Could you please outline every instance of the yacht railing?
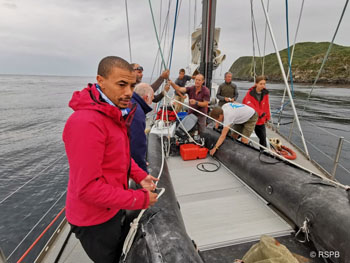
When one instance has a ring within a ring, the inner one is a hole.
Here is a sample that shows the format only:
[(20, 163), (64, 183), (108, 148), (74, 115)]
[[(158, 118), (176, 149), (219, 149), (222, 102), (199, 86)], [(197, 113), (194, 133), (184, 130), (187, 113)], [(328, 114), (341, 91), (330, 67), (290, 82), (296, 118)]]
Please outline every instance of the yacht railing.
[[(304, 122), (327, 134), (327, 136), (331, 136), (336, 139), (332, 140), (338, 143), (334, 156), (328, 155), (330, 154), (322, 150), (317, 146), (307, 139), (305, 139), (308, 145), (328, 159), (332, 163), (329, 167), (325, 167), (320, 165), (320, 160), (311, 159), (314, 163), (315, 161), (317, 165), (325, 171), (328, 176), (333, 180), (335, 180), (336, 174), (339, 166), (341, 168), (350, 176), (350, 170), (343, 165), (340, 160), (341, 159), (342, 151), (344, 143), (350, 145), (350, 141), (346, 139), (342, 136), (340, 136), (314, 124), (310, 121), (302, 120)], [(289, 134), (287, 140), (295, 145), (301, 151), (305, 154), (305, 152), (292, 141), (293, 134), (298, 135), (294, 130), (294, 119), (289, 130)], [(326, 139), (329, 140), (329, 138)]]

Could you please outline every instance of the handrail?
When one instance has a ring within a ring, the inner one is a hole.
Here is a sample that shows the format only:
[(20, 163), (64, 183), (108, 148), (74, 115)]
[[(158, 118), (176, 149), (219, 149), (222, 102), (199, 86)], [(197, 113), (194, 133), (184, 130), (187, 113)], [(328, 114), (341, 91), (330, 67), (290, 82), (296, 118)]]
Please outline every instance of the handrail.
[(17, 262), (18, 263), (22, 262), (23, 260), (29, 253), (38, 242), (43, 236), (51, 227), (57, 220), (64, 211), (65, 210), (65, 206), (56, 216), (51, 222), (37, 238), (32, 244), (25, 252)]
[[(304, 121), (325, 132), (337, 138), (342, 141), (342, 143), (338, 145), (337, 152), (338, 153), (335, 159), (330, 156), (326, 153), (324, 152), (315, 145), (309, 141), (307, 139), (306, 141), (309, 145), (329, 159), (331, 161), (333, 161), (337, 164), (333, 166), (333, 171), (332, 173), (328, 171), (327, 171), (333, 178), (334, 180), (336, 166), (339, 166), (345, 171), (349, 174), (350, 174), (350, 170), (348, 169), (340, 163), (339, 162), (340, 154), (343, 143), (346, 142), (350, 144), (350, 142), (343, 137), (330, 132), (308, 121), (304, 120), (302, 121)], [(295, 134), (294, 129), (291, 128), (291, 134)]]
[(10, 254), (7, 258), (7, 260), (9, 260), (16, 250), (21, 246), (24, 241), (32, 232), (46, 216), (53, 208), (64, 195), (66, 192), (65, 190), (61, 195), (55, 202), (46, 212), (38, 221), (31, 229), (21, 241), (16, 247)]
[(3, 199), (0, 201), (0, 205), (4, 202), (14, 194), (24, 187), (26, 185), (36, 178), (49, 168), (51, 167), (62, 158), (66, 155), (64, 153), (62, 156), (57, 159), (44, 169), (41, 171), (35, 176), (30, 179), (25, 183), (14, 191), (12, 192)]

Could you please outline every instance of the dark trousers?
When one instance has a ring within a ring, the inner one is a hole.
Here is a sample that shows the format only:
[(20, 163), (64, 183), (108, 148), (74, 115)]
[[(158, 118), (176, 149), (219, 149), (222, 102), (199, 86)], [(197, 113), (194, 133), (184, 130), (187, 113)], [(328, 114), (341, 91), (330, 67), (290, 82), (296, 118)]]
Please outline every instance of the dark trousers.
[(85, 226), (83, 227), (71, 225), (72, 231), (76, 236), (79, 240), (83, 248), (91, 260), (98, 263), (113, 263), (118, 262), (121, 255), (122, 251), (123, 244), (128, 230), (124, 227), (125, 215), (125, 210), (120, 210), (115, 216), (108, 221), (104, 223), (98, 225), (90, 226)]
[[(267, 147), (266, 140), (266, 129), (264, 124), (262, 125), (257, 125), (255, 126), (255, 130), (254, 130), (256, 134), (259, 139), (259, 143), (264, 146)], [(262, 148), (261, 149), (262, 151)]]

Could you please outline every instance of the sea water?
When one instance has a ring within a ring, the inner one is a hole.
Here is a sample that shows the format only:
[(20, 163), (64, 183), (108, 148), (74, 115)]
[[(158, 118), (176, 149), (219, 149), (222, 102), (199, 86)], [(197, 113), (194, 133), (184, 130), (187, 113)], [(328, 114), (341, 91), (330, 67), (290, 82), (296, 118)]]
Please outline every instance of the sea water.
[[(65, 205), (65, 192), (67, 185), (69, 169), (62, 140), (62, 133), (66, 120), (73, 111), (67, 106), (73, 92), (84, 88), (87, 84), (95, 82), (95, 77), (26, 76), (16, 75), (0, 75), (0, 96), (1, 100), (0, 135), (0, 247), (7, 257), (11, 255), (8, 262), (16, 262), (25, 251)], [(340, 163), (344, 168), (338, 167), (336, 179), (350, 185), (350, 125), (350, 88), (329, 86), (318, 86), (313, 92), (310, 100), (306, 101), (311, 87), (304, 85), (294, 85), (295, 103), (299, 113), (306, 106), (301, 123), (311, 157), (321, 163), (328, 171), (332, 170), (335, 153), (338, 143), (338, 139), (335, 135), (345, 137)], [(267, 83), (267, 87), (270, 91), (271, 112), (275, 112), (280, 105), (280, 101), (283, 94), (284, 85)], [(290, 129), (289, 122), (293, 119), (290, 103), (284, 112), (282, 120), (281, 131), (288, 136)], [(32, 262), (56, 226), (55, 224), (28, 256), (24, 262)], [(239, 97), (237, 101), (241, 101), (248, 89), (253, 84), (246, 82), (235, 82), (239, 89)], [(302, 148), (301, 142), (295, 128), (292, 139)], [(274, 120), (277, 121), (277, 114), (273, 114)], [(314, 125), (323, 128), (318, 129)]]

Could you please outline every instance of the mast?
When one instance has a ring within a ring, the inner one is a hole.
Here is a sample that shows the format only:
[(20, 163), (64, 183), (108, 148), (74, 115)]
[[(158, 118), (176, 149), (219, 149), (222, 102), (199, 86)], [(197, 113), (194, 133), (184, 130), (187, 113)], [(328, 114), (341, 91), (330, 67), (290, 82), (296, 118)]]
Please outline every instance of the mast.
[(213, 51), (214, 43), (215, 19), (216, 15), (216, 0), (203, 0), (202, 9), (202, 31), (201, 54), (201, 59), (200, 63), (199, 72), (204, 75), (205, 79), (205, 86), (209, 88), (211, 93), (212, 78), (213, 64), (214, 55)]

